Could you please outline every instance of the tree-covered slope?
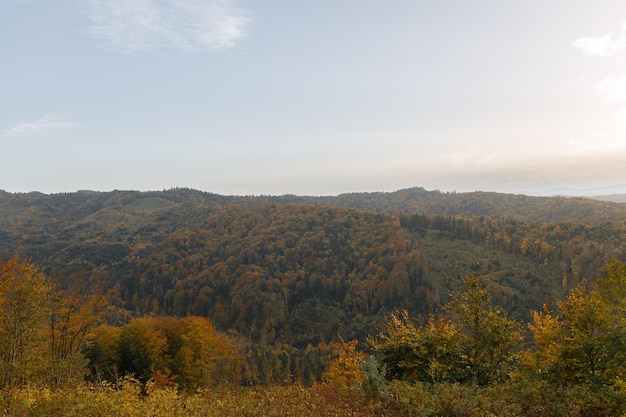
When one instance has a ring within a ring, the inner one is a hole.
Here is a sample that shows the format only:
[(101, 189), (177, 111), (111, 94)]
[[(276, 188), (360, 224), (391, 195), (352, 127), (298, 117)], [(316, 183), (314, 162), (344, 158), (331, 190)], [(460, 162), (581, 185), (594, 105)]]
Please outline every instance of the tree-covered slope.
[[(368, 378), (377, 375), (376, 395), (393, 392), (392, 402), (378, 403), (381, 410), (420, 415), (425, 411), (449, 414), (452, 404), (465, 416), (472, 400), (473, 415), (485, 414), (485, 404), (503, 404), (512, 414), (539, 415), (582, 415), (591, 409), (594, 415), (614, 415), (624, 402), (618, 387), (621, 381), (623, 335), (607, 324), (620, 324), (623, 303), (603, 313), (596, 294), (622, 300), (615, 276), (597, 291), (589, 285), (610, 258), (626, 260), (626, 223), (622, 205), (572, 199), (536, 199), (488, 193), (446, 194), (418, 189), (333, 197), (228, 197), (182, 189), (159, 192), (85, 192), (53, 195), (0, 193), (0, 256), (30, 258), (51, 277), (44, 287), (24, 278), (42, 276), (29, 260), (10, 259), (5, 265), (24, 265), (22, 279), (15, 268), (5, 268), (0, 290), (2, 311), (10, 311), (18, 300), (14, 288), (31, 300), (26, 318), (32, 331), (25, 340), (9, 319), (1, 330), (7, 353), (15, 341), (23, 340), (20, 356), (5, 355), (4, 386), (30, 381), (59, 387), (60, 381), (71, 387), (66, 410), (93, 403), (96, 398), (71, 396), (76, 392), (113, 395), (131, 380), (116, 378), (130, 372), (147, 385), (133, 384), (136, 401), (126, 401), (135, 410), (151, 401), (161, 404), (164, 393), (174, 395), (172, 383), (184, 390), (206, 389), (226, 383), (256, 386), (249, 391), (226, 390), (218, 392), (264, 392), (263, 384), (319, 381), (325, 375), (323, 398), (337, 398), (351, 384), (345, 382), (341, 346), (352, 346), (355, 376), (359, 374), (364, 353), (353, 350), (368, 346), (394, 377), (406, 378), (414, 383), (394, 381), (387, 385), (370, 357)], [(12, 390), (27, 395), (26, 407), (50, 407), (49, 394), (41, 395)], [(400, 323), (400, 338), (385, 337), (385, 323)], [(106, 379), (117, 383), (84, 386), (79, 383), (87, 373), (95, 381)], [(479, 291), (471, 304), (462, 302), (471, 287)], [(589, 319), (600, 326), (588, 333)], [(585, 361), (596, 356), (590, 373)], [(506, 415), (501, 405), (488, 410)], [(153, 384), (164, 384), (168, 391), (155, 390)], [(297, 388), (309, 398), (316, 392)], [(6, 410), (19, 402), (6, 400)], [(94, 328), (99, 319), (108, 324)]]
[(597, 223), (623, 220), (626, 216), (626, 204), (576, 197), (539, 197), (478, 191), (465, 193), (430, 191), (417, 187), (391, 192), (349, 193), (331, 197), (307, 197), (285, 196), (272, 198), (278, 201), (303, 202), (311, 202), (357, 208), (372, 211), (402, 213), (421, 213), (447, 215), (484, 216), (530, 222), (572, 222)]
[[(14, 254), (29, 258), (57, 275), (71, 272), (97, 286), (115, 289), (120, 305), (142, 314), (210, 317), (220, 329), (234, 329), (254, 340), (285, 343), (301, 347), (337, 337), (361, 337), (374, 330), (386, 312), (403, 307), (417, 315), (440, 309), (451, 290), (458, 290), (462, 277), (478, 276), (491, 283), (496, 301), (520, 319), (529, 319), (529, 311), (560, 297), (584, 277), (593, 279), (608, 258), (625, 259), (625, 217), (615, 219), (624, 205), (573, 199), (544, 199), (488, 193), (448, 194), (415, 189), (386, 193), (344, 195), (333, 198), (295, 197), (228, 197), (182, 189), (159, 192), (85, 192), (52, 195), (0, 193), (0, 254), (8, 257)], [(543, 218), (541, 222), (522, 221), (518, 219)], [(368, 208), (341, 208), (341, 204)], [(558, 223), (545, 220), (563, 218)]]

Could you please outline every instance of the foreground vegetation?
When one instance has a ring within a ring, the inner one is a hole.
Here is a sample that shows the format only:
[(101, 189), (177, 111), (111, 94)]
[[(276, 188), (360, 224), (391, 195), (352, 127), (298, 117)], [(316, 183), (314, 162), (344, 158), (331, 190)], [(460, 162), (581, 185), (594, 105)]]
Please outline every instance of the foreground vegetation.
[(457, 416), (470, 417), (499, 416), (503, 417), (516, 416), (538, 417), (555, 416), (623, 416), (619, 409), (607, 409), (602, 398), (591, 392), (583, 393), (555, 389), (549, 386), (533, 386), (506, 384), (485, 388), (452, 384), (413, 384), (395, 381), (389, 384), (388, 395), (385, 399), (373, 399), (357, 391), (335, 391), (332, 386), (320, 383), (311, 387), (299, 385), (212, 389), (190, 394), (167, 388), (154, 388), (143, 394), (141, 383), (126, 378), (115, 386), (82, 386), (69, 390), (56, 390), (25, 388), (7, 393), (0, 399), (0, 415), (19, 417), (124, 417), (241, 417), (314, 417), (321, 416), (398, 417)]
[[(15, 258), (0, 263), (0, 411), (9, 416), (304, 416), (348, 415), (369, 416), (626, 416), (626, 265), (615, 260), (608, 263), (592, 285), (581, 280), (553, 310), (536, 311), (527, 326), (510, 317), (502, 308), (492, 303), (489, 289), (478, 278), (465, 278), (465, 289), (452, 295), (442, 314), (416, 324), (405, 309), (391, 313), (378, 334), (365, 340), (341, 341), (330, 344), (335, 355), (319, 380), (311, 383), (287, 378), (279, 385), (270, 382), (275, 369), (257, 367), (258, 384), (243, 376), (260, 364), (251, 351), (242, 351), (234, 337), (216, 330), (206, 318), (135, 318), (120, 326), (105, 323), (108, 305), (100, 297), (62, 288), (52, 282), (33, 265)], [(285, 365), (279, 372), (291, 369)]]

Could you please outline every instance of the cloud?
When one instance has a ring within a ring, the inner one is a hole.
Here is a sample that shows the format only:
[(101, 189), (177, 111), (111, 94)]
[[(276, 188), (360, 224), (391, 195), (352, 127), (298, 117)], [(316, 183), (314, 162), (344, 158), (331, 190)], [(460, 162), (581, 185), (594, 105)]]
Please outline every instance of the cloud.
[(587, 37), (579, 39), (572, 43), (573, 46), (582, 49), (585, 54), (599, 56), (612, 56), (625, 49), (626, 45), (625, 38), (622, 36), (616, 39), (615, 40), (610, 33), (600, 37)]
[(579, 48), (586, 54), (589, 55), (611, 57), (626, 51), (626, 21), (621, 28), (622, 33), (616, 36), (610, 33), (597, 37), (585, 37), (577, 40), (572, 43), (572, 46)]
[(5, 137), (15, 138), (22, 137), (49, 137), (54, 136), (61, 131), (73, 129), (79, 127), (78, 124), (64, 120), (53, 114), (48, 114), (37, 120), (18, 124), (6, 130)]
[[(616, 131), (620, 136), (620, 141), (624, 140), (622, 135), (626, 134), (626, 73), (623, 72), (609, 75), (597, 85), (597, 92), (605, 102), (617, 105), (614, 116)], [(614, 57), (622, 54), (626, 54), (626, 21), (622, 25), (620, 34), (616, 35), (610, 33), (599, 37), (587, 37), (579, 39), (572, 43), (573, 46), (581, 49), (585, 54), (604, 57)], [(611, 142), (607, 149), (615, 148), (616, 144)]]
[(217, 49), (234, 47), (238, 41), (246, 35), (246, 30), (252, 20), (248, 13), (236, 7), (231, 0), (89, 0), (88, 16), (93, 23), (88, 29), (91, 35), (123, 53), (143, 53), (170, 48), (187, 50), (204, 49)]

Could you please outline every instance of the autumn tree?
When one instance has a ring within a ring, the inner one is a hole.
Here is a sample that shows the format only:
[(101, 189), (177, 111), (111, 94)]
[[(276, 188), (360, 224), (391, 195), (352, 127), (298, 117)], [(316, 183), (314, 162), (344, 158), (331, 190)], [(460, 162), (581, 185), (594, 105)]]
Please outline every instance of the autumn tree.
[(166, 337), (157, 325), (157, 319), (151, 318), (140, 318), (131, 321), (121, 329), (120, 340), (120, 372), (134, 375), (144, 382), (151, 378), (155, 371), (165, 371), (168, 367), (169, 358), (167, 354), (168, 341)]
[(46, 366), (41, 353), (45, 348), (45, 341), (43, 333), (50, 313), (50, 303), (53, 287), (49, 280), (36, 267), (29, 263), (15, 258), (5, 261), (0, 258), (0, 387), (8, 387), (22, 384), (32, 379), (39, 376)]
[(459, 378), (462, 335), (459, 328), (447, 320), (429, 317), (427, 325), (416, 327), (410, 319), (406, 310), (402, 310), (392, 313), (389, 317), (385, 330), (378, 334), (377, 338), (370, 338), (369, 343), (386, 370), (386, 374), (389, 379), (414, 380), (429, 382), (456, 382)]
[(626, 332), (626, 264), (620, 262), (612, 258), (607, 264), (600, 274), (596, 282), (598, 292), (601, 299), (615, 320), (616, 330), (623, 333)]
[[(544, 307), (543, 311), (534, 313), (529, 327), (533, 335), (533, 345), (521, 354), (523, 374), (533, 386), (544, 386), (542, 395), (552, 395), (552, 400), (565, 394), (568, 402), (586, 410), (584, 415), (621, 415), (626, 402), (624, 376), (626, 372), (624, 353), (626, 346), (626, 334), (624, 330), (624, 283), (626, 279), (626, 266), (616, 261), (610, 261), (592, 286), (583, 280), (571, 290), (565, 299), (558, 302), (556, 312)], [(550, 394), (554, 387), (558, 387), (556, 393)]]
[(181, 346), (174, 358), (176, 366), (175, 371), (179, 376), (179, 383), (186, 389), (195, 389), (199, 387), (211, 387), (226, 384), (238, 384), (241, 380), (241, 361), (233, 343), (224, 335), (219, 333), (208, 319), (200, 317), (187, 317), (179, 320), (179, 325), (182, 329), (181, 337)]
[(65, 292), (57, 291), (53, 295), (47, 331), (45, 332), (48, 342), (50, 365), (48, 371), (48, 376), (56, 385), (67, 384), (83, 378), (88, 361), (84, 355), (84, 351), (87, 345), (89, 332), (100, 323), (102, 312), (107, 302), (105, 297), (101, 295), (83, 294), (75, 288)]
[(99, 312), (105, 304), (104, 297), (63, 291), (29, 261), (13, 258), (7, 261), (0, 259), (0, 386), (4, 387), (36, 382), (59, 385), (82, 379), (86, 370), (86, 361), (82, 352), (87, 340), (87, 335), (98, 322)]
[(201, 387), (211, 387), (227, 384), (239, 384), (241, 380), (241, 357), (235, 344), (228, 336), (217, 331), (208, 318), (190, 316), (180, 319), (168, 317), (137, 318), (121, 327), (103, 326), (94, 330), (87, 352), (92, 375), (97, 380), (105, 380), (114, 381), (127, 373), (145, 383), (151, 380), (161, 383), (176, 384), (186, 390), (194, 390)]
[(610, 261), (594, 285), (590, 287), (583, 281), (573, 288), (565, 299), (557, 303), (558, 308), (557, 312), (548, 311), (547, 307), (541, 312), (535, 312), (529, 326), (534, 338), (534, 344), (524, 355), (524, 362), (529, 372), (555, 383), (573, 385), (609, 386), (622, 379), (626, 368), (623, 356), (626, 340), (624, 326), (626, 266), (616, 261)]
[(121, 327), (117, 327), (109, 325), (101, 325), (93, 330), (90, 334), (87, 346), (85, 351), (92, 377), (96, 382), (111, 381), (117, 381), (122, 375), (120, 371), (120, 361)]
[(479, 278), (467, 278), (463, 280), (467, 290), (455, 295), (445, 308), (460, 323), (465, 336), (462, 343), (463, 358), (467, 372), (467, 376), (472, 383), (483, 385), (508, 379), (515, 354), (515, 349), (521, 342), (523, 338), (520, 323), (508, 318), (506, 313), (501, 307), (492, 305), (488, 287), (482, 286)]
[(406, 311), (397, 312), (390, 316), (386, 329), (370, 342), (373, 349), (378, 355), (381, 363), (385, 365), (388, 378), (396, 379), (418, 380), (428, 382), (459, 382), (483, 385), (508, 379), (514, 356), (514, 349), (520, 343), (522, 336), (519, 324), (508, 318), (502, 309), (491, 305), (487, 287), (480, 286), (480, 281), (475, 278), (465, 279), (466, 291), (453, 296), (452, 300), (445, 308), (451, 315), (451, 320), (430, 316), (427, 324), (417, 327), (411, 322)]
[(334, 389), (347, 390), (360, 387), (365, 380), (365, 376), (362, 371), (362, 366), (366, 356), (363, 352), (357, 350), (357, 340), (353, 340), (349, 342), (343, 341), (331, 344), (337, 352), (337, 358), (330, 363), (329, 369), (323, 373), (323, 380), (327, 383)]

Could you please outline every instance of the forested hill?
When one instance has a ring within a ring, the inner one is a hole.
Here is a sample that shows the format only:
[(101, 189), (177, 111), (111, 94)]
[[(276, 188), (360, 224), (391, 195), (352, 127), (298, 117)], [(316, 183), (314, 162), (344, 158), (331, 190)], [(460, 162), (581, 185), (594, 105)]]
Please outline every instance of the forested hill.
[(315, 203), (356, 208), (373, 211), (396, 213), (421, 213), (437, 215), (487, 216), (497, 218), (512, 219), (527, 222), (576, 222), (595, 223), (620, 221), (626, 218), (626, 204), (579, 197), (539, 197), (489, 192), (471, 192), (465, 193), (430, 191), (418, 187), (392, 192), (350, 193), (329, 197), (306, 197), (290, 196), (272, 197), (271, 201), (285, 201), (299, 203)]
[(4, 216), (21, 216), (27, 220), (33, 220), (40, 216), (45, 219), (51, 217), (56, 220), (74, 221), (107, 207), (120, 207), (151, 210), (165, 208), (174, 204), (202, 204), (214, 206), (243, 202), (253, 204), (266, 202), (328, 205), (355, 208), (370, 211), (394, 213), (416, 213), (453, 216), (485, 216), (537, 223), (546, 222), (571, 222), (596, 223), (620, 221), (626, 218), (626, 204), (579, 197), (538, 197), (490, 192), (473, 192), (465, 193), (429, 191), (419, 187), (389, 192), (349, 193), (334, 196), (298, 196), (294, 195), (272, 196), (226, 196), (189, 189), (175, 189), (159, 192), (118, 191), (108, 192), (81, 191), (77, 192), (47, 195), (39, 193), (15, 194), (0, 191), (0, 213)]
[(416, 315), (438, 310), (447, 300), (448, 292), (459, 288), (461, 277), (476, 276), (490, 284), (495, 300), (520, 319), (529, 319), (529, 311), (563, 296), (566, 290), (585, 277), (593, 279), (609, 258), (626, 259), (626, 205), (581, 199), (537, 198), (489, 193), (447, 194), (417, 188), (393, 193), (349, 194), (334, 197), (230, 197), (184, 189), (156, 192), (117, 191), (104, 193), (88, 192), (49, 195), (0, 193), (0, 255), (28, 257), (55, 276), (77, 275), (91, 284), (114, 289), (120, 305), (139, 314), (210, 317), (219, 328), (238, 332), (253, 341), (286, 344), (301, 348), (334, 338), (339, 334), (347, 338), (372, 333), (384, 314), (396, 308), (406, 308)]

